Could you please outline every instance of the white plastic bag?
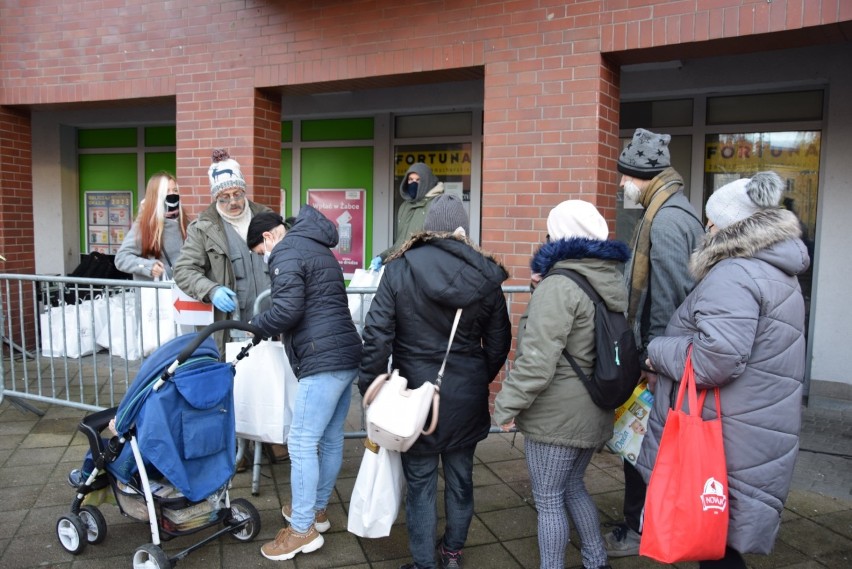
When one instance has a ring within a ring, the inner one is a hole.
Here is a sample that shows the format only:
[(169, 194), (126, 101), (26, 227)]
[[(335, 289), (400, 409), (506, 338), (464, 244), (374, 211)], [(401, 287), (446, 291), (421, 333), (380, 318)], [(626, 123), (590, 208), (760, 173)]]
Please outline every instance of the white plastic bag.
[(137, 316), (137, 297), (131, 289), (108, 297), (104, 303), (95, 306), (95, 317), (97, 334), (96, 341), (99, 346), (109, 349), (111, 354), (131, 361), (140, 359), (142, 355), (139, 333), (139, 322)]
[(47, 312), (40, 315), (41, 354), (47, 357), (64, 357), (75, 358), (91, 354), (95, 351), (95, 325), (93, 321), (93, 300), (86, 300), (76, 304), (65, 304), (61, 306), (49, 308)]
[[(250, 349), (247, 356), (235, 364), (234, 396), (236, 421), (236, 432), (239, 437), (266, 443), (285, 444), (292, 420), (298, 381), (289, 363), (284, 346), (281, 342), (263, 341)], [(227, 342), (225, 359), (233, 362), (239, 351), (247, 342)]]
[(380, 447), (377, 453), (367, 448), (363, 457), (352, 493), (348, 516), (347, 530), (356, 535), (367, 538), (378, 538), (388, 536), (397, 517), (402, 500), (405, 483), (400, 453)]
[[(360, 335), (364, 326), (366, 316), (369, 310), (374, 294), (369, 294), (349, 293), (348, 298), (349, 311)], [(384, 266), (378, 271), (373, 271), (362, 269), (356, 269), (349, 284), (349, 288), (377, 288), (384, 270)]]
[(143, 355), (147, 356), (160, 346), (177, 336), (173, 305), (173, 298), (171, 289), (141, 287), (140, 292), (141, 322), (141, 331)]

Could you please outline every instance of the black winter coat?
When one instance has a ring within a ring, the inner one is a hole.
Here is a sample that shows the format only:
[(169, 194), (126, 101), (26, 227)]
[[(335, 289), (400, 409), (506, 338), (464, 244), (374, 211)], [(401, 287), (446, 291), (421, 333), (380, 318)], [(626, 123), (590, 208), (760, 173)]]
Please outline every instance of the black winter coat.
[(362, 395), (376, 376), (387, 371), (388, 359), (392, 355), (393, 366), (407, 379), (409, 388), (417, 388), (425, 382), (435, 380), (443, 360), (457, 307), (463, 307), (463, 311), (446, 367), (441, 392), (439, 419), (436, 431), (432, 435), (420, 437), (408, 452), (415, 454), (431, 454), (468, 447), (487, 437), (491, 423), (489, 409), (489, 386), (504, 364), (511, 345), (511, 326), (501, 286), (509, 274), (497, 261), (479, 251), (463, 238), (440, 234), (423, 233), (413, 237), (387, 264), (365, 322), (363, 352), (360, 369), (359, 387)]
[(251, 323), (263, 329), (269, 336), (284, 333), (294, 374), (300, 378), (323, 372), (357, 368), (360, 360), (361, 342), (349, 311), (342, 270), (330, 249), (338, 244), (338, 233), (333, 223), (311, 206), (304, 205), (293, 226), (273, 249), (269, 259), (272, 307), (252, 319)]

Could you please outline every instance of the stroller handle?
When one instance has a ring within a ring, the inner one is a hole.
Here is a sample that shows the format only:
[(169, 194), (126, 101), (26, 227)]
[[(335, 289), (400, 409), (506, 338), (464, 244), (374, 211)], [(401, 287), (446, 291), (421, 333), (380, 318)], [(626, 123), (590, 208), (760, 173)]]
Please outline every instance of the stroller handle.
[(266, 338), (263, 330), (253, 325), (235, 320), (222, 320), (209, 325), (198, 332), (196, 338), (185, 347), (178, 357), (174, 365), (176, 367), (186, 361), (209, 336), (221, 330), (230, 329), (239, 329), (253, 334), (252, 344), (256, 345)]
[(265, 335), (263, 330), (253, 325), (239, 321), (233, 320), (222, 320), (211, 324), (199, 331), (196, 336), (180, 353), (175, 361), (164, 371), (162, 375), (153, 386), (154, 391), (157, 391), (168, 379), (172, 377), (179, 366), (186, 361), (209, 336), (221, 330), (230, 329), (238, 329), (252, 333), (253, 337), (251, 340), (253, 347), (265, 339)]

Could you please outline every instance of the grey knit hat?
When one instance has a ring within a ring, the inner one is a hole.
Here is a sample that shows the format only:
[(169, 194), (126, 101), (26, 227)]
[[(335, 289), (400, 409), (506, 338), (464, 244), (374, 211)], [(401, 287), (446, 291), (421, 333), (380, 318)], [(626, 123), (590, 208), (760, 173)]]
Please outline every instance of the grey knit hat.
[(752, 178), (742, 178), (721, 187), (712, 194), (706, 205), (706, 218), (720, 229), (725, 228), (749, 217), (761, 209), (773, 208), (778, 206), (785, 187), (784, 182), (779, 175), (771, 171), (756, 173)]
[(461, 199), (454, 195), (445, 193), (435, 198), (432, 202), (430, 206), (424, 222), (424, 230), (434, 232), (453, 232), (459, 227), (463, 228), (466, 235), (469, 234), (469, 221)]
[(634, 133), (632, 140), (622, 152), (617, 163), (617, 170), (623, 174), (645, 180), (651, 180), (671, 165), (671, 160), (668, 145), (672, 137), (667, 134), (657, 134), (638, 127)]

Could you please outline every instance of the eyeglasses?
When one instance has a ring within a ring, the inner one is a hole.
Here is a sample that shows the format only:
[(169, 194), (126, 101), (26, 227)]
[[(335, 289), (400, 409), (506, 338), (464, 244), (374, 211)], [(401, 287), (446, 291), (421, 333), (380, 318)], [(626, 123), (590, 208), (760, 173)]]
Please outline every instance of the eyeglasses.
[(227, 196), (223, 196), (216, 198), (217, 203), (222, 204), (227, 204), (231, 202), (237, 202), (242, 200), (245, 196), (245, 191), (239, 191)]

